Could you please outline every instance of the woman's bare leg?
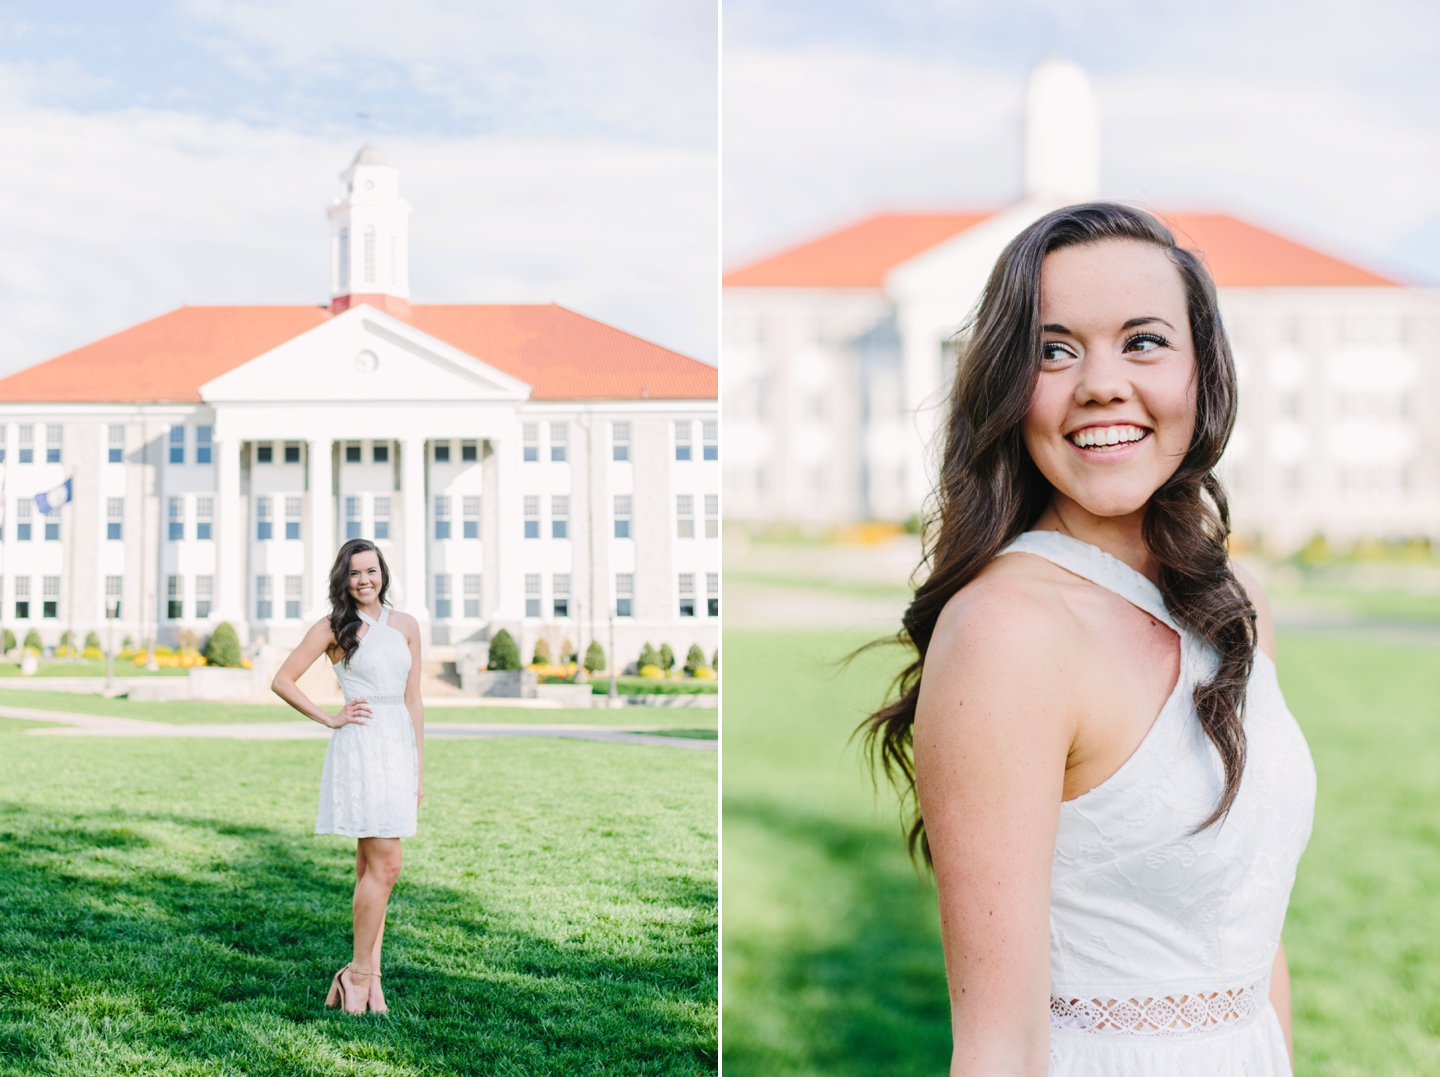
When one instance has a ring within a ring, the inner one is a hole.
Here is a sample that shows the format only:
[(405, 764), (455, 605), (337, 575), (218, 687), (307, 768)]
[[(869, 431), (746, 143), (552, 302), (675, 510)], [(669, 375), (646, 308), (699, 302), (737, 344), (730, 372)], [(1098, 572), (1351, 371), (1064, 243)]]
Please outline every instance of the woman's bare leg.
[[(357, 969), (373, 969), (371, 962), (377, 959), (383, 935), (383, 926), (389, 895), (401, 869), (401, 846), (398, 838), (360, 838), (357, 844), (357, 879), (352, 906), (354, 919), (353, 964)], [(374, 981), (371, 977), (347, 972), (344, 977), (353, 992), (366, 991), (366, 998)]]
[[(370, 993), (370, 1005), (372, 1010), (385, 1010), (387, 1006), (383, 991), (383, 986), (380, 976), (372, 977)], [(374, 948), (370, 967), (378, 974), (381, 970), (381, 957), (385, 924), (382, 920)], [(357, 882), (364, 877), (366, 870), (366, 858), (357, 843)]]

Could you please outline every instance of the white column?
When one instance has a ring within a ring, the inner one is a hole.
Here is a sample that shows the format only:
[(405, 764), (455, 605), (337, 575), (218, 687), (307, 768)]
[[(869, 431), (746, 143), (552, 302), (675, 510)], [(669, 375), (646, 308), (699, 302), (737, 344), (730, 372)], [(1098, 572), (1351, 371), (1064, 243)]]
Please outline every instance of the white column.
[(217, 442), (214, 447), (217, 471), (216, 511), (217, 515), (217, 572), (215, 604), (215, 616), (234, 625), (243, 640), (249, 636), (244, 623), (248, 621), (244, 573), (246, 533), (243, 525), (245, 517), (241, 491), (241, 442), (237, 437)]
[(425, 475), (426, 463), (424, 438), (412, 438), (400, 443), (404, 542), (403, 593), (395, 603), (422, 623), (422, 642), (428, 644), (429, 620), (427, 576), (428, 555), (428, 537)]
[(337, 546), (334, 530), (335, 512), (333, 493), (333, 463), (331, 438), (307, 440), (307, 455), (309, 502), (309, 524), (307, 546), (310, 565), (309, 608), (305, 614), (306, 620), (315, 621), (329, 612), (329, 576)]

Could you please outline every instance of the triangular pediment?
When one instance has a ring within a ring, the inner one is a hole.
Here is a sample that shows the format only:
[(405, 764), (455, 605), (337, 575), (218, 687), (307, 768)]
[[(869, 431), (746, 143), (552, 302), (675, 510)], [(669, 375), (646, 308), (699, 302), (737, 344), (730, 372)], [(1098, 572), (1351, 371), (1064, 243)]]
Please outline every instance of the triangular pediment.
[(522, 401), (530, 398), (530, 386), (393, 316), (363, 304), (346, 311), (200, 386), (201, 398), (210, 403), (278, 402), (369, 403), (399, 402)]

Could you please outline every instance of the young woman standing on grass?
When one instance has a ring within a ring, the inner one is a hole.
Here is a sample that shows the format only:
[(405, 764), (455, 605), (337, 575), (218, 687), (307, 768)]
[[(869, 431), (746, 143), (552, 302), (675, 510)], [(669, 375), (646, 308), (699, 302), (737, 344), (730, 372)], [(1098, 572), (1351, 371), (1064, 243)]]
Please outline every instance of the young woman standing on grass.
[[(420, 653), (419, 626), (413, 617), (384, 607), (390, 574), (378, 547), (360, 538), (342, 545), (330, 574), (330, 615), (315, 624), (277, 672), (271, 687), (285, 701), (306, 716), (334, 729), (324, 759), (316, 834), (337, 833), (357, 839), (352, 961), (334, 975), (325, 1006), (341, 1005), (347, 1013), (388, 1012), (380, 982), (381, 949), (388, 898), (401, 869), (401, 839), (415, 834), (418, 802), (423, 795), (423, 705), (419, 687)], [(329, 656), (347, 700), (339, 714), (331, 715), (309, 700), (295, 682), (323, 654)]]
[(951, 1074), (1158, 1077), (1291, 1073), (1289, 975), (1280, 937), (1298, 860), (1310, 836), (1315, 790), (1314, 764), (1275, 679), (1273, 629), (1261, 587), (1227, 558), (1228, 506), (1214, 471), (1234, 425), (1236, 378), (1209, 274), (1152, 216), (1101, 202), (1059, 210), (1030, 225), (1002, 253), (974, 316), (952, 396), (940, 485), (926, 553), (929, 572), (904, 620), (904, 637), (919, 653), (898, 682), (899, 697), (865, 723), (868, 744), (916, 806), (910, 837), (934, 866), (955, 1034)]

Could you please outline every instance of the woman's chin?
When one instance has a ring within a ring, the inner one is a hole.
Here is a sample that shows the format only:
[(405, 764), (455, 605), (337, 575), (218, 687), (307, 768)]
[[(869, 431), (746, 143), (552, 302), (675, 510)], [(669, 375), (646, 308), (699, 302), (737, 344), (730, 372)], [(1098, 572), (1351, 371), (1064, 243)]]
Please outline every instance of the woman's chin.
[(1083, 491), (1076, 493), (1066, 492), (1065, 496), (1079, 508), (1091, 516), (1103, 519), (1119, 519), (1136, 515), (1144, 510), (1153, 491), (1147, 491), (1142, 495), (1129, 491)]

